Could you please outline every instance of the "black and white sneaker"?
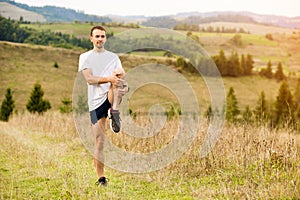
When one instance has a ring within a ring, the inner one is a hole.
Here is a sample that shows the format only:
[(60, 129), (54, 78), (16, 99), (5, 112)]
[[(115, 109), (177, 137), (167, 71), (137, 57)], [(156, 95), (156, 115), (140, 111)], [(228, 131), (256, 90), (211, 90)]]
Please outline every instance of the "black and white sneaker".
[(120, 118), (120, 114), (119, 110), (115, 110), (111, 108), (108, 111), (108, 116), (110, 120), (110, 127), (113, 132), (118, 133), (120, 131), (121, 127)]
[(109, 180), (105, 177), (104, 176), (100, 178), (99, 178), (95, 184), (98, 186), (100, 185), (103, 186), (107, 186), (107, 184)]

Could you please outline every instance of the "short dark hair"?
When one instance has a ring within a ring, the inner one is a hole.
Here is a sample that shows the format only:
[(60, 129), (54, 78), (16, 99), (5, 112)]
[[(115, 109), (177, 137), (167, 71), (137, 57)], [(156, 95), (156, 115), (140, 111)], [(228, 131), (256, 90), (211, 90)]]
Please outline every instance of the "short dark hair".
[(97, 29), (107, 32), (105, 31), (107, 30), (103, 27), (98, 25), (93, 27), (92, 27), (90, 32), (90, 36), (92, 36), (94, 30)]

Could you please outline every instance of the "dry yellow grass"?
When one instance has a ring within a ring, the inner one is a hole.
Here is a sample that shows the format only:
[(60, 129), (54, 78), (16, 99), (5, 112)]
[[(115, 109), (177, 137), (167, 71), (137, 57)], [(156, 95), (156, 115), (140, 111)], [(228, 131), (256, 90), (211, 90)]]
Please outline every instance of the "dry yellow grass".
[[(300, 135), (288, 129), (280, 130), (271, 130), (265, 126), (253, 127), (246, 125), (232, 125), (226, 124), (214, 149), (207, 157), (199, 158), (199, 151), (207, 129), (207, 122), (202, 120), (199, 125), (199, 133), (188, 151), (176, 161), (162, 170), (139, 175), (122, 173), (108, 168), (106, 172), (111, 181), (107, 189), (98, 189), (93, 186), (95, 173), (93, 170), (92, 157), (83, 147), (74, 127), (72, 115), (65, 115), (54, 112), (49, 112), (42, 115), (32, 115), (27, 113), (13, 117), (8, 123), (1, 123), (0, 129), (1, 147), (1, 155), (0, 159), (3, 164), (0, 171), (1, 177), (0, 198), (26, 199), (31, 198), (37, 199), (42, 198), (85, 199), (175, 199), (300, 199)], [(173, 137), (172, 133), (165, 130), (174, 128), (178, 125), (176, 121), (170, 121), (165, 126), (166, 128), (161, 135), (150, 140), (131, 138), (122, 133), (117, 136), (108, 131), (107, 135), (115, 144), (127, 150), (143, 153), (157, 149), (156, 145), (158, 141), (163, 145), (167, 145), (168, 141)], [(140, 117), (140, 123), (148, 123)]]

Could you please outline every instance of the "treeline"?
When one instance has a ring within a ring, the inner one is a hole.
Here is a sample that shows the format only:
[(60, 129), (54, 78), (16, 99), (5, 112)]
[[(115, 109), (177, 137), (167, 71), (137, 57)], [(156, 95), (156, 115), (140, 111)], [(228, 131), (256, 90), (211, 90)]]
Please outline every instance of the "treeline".
[(228, 14), (223, 14), (225, 15), (220, 15), (208, 17), (196, 16), (190, 16), (182, 21), (182, 23), (191, 24), (199, 24), (215, 22), (230, 22), (249, 23), (256, 23), (256, 21), (251, 18), (252, 17), (242, 15)]
[(195, 32), (200, 32), (217, 33), (251, 33), (248, 31), (246, 31), (242, 28), (237, 29), (235, 28), (226, 28), (222, 26), (223, 27), (214, 27), (212, 26), (202, 27), (197, 24), (192, 24), (182, 23), (184, 24), (179, 24), (175, 25), (173, 29), (176, 30), (190, 31)]
[(266, 68), (262, 68), (259, 72), (259, 76), (260, 75), (269, 79), (275, 78), (277, 81), (281, 81), (286, 79), (286, 76), (284, 75), (282, 66), (281, 62), (278, 62), (276, 71), (273, 74), (272, 65), (271, 61), (268, 61), (267, 66)]
[[(4, 41), (8, 41), (22, 43), (30, 43), (40, 45), (48, 45), (58, 47), (68, 48), (79, 47), (86, 49), (91, 49), (91, 44), (89, 40), (85, 38), (77, 38), (72, 35), (67, 34), (63, 34), (59, 32), (44, 31), (40, 31), (30, 28), (24, 27), (20, 27), (19, 21), (4, 18), (4, 17), (0, 16), (0, 30), (1, 34), (0, 36), (0, 40)], [(107, 33), (109, 38), (114, 33)]]
[(253, 66), (254, 62), (252, 57), (250, 54), (244, 55), (243, 53), (240, 57), (237, 52), (232, 52), (230, 56), (227, 58), (223, 50), (220, 50), (218, 55), (212, 56), (212, 58), (216, 65), (219, 71), (222, 76), (230, 76), (234, 77), (251, 75), (252, 73)]
[[(190, 16), (183, 20), (178, 20), (175, 18), (171, 16), (152, 17), (146, 21), (142, 22), (142, 25), (154, 27), (168, 28), (171, 29), (177, 27), (177, 30), (183, 30), (194, 31), (189, 29), (196, 29), (199, 31), (199, 29), (195, 27), (201, 24), (215, 22), (230, 22), (251, 23), (258, 23), (255, 21), (250, 17), (242, 15), (229, 14), (225, 15), (210, 16)], [(182, 29), (183, 26), (186, 26), (187, 29)], [(211, 28), (209, 28), (209, 31), (211, 31)]]
[(101, 22), (101, 25), (105, 27), (117, 27), (132, 28), (140, 28), (140, 26), (139, 22), (135, 23), (130, 23), (118, 22), (120, 23), (116, 22)]
[(278, 91), (275, 102), (269, 101), (266, 100), (265, 92), (263, 90), (258, 98), (255, 106), (246, 106), (244, 110), (240, 110), (238, 104), (238, 100), (235, 94), (234, 88), (231, 86), (227, 94), (226, 101), (225, 109), (222, 111), (215, 109), (213, 109), (210, 105), (205, 114), (208, 119), (210, 119), (218, 115), (222, 112), (226, 111), (225, 115), (226, 121), (233, 123), (245, 123), (255, 125), (267, 125), (272, 128), (280, 128), (284, 127), (294, 129), (300, 132), (300, 79), (298, 79), (298, 82), (294, 91), (296, 92), (292, 93), (288, 84), (286, 81), (283, 81)]

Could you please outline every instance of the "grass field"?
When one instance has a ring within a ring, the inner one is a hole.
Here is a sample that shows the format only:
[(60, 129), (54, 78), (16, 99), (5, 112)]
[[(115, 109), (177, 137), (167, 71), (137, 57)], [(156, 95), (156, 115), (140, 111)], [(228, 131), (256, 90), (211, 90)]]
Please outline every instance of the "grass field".
[[(300, 64), (299, 62), (300, 52), (297, 47), (300, 45), (300, 31), (296, 29), (290, 29), (264, 25), (257, 24), (237, 23), (231, 23), (222, 22), (218, 23), (206, 24), (202, 26), (209, 26), (233, 28), (243, 28), (250, 31), (251, 34), (240, 34), (242, 37), (243, 47), (238, 47), (231, 44), (228, 41), (237, 33), (213, 33), (193, 32), (193, 34), (198, 35), (200, 43), (202, 44), (204, 48), (210, 55), (214, 55), (218, 54), (220, 49), (224, 50), (228, 56), (232, 51), (236, 51), (239, 55), (244, 54), (251, 54), (254, 58), (256, 62), (256, 66), (259, 68), (266, 67), (268, 61), (270, 60), (275, 63), (281, 61), (286, 73), (292, 73), (299, 74), (299, 68)], [(88, 37), (89, 31), (92, 26), (90, 23), (55, 23), (51, 24), (37, 24), (21, 25), (26, 26), (39, 30), (49, 30), (71, 34), (77, 37)], [(112, 32), (117, 34), (130, 29), (121, 27), (107, 27), (108, 32)], [(274, 40), (269, 40), (264, 36), (267, 34), (272, 34)], [(186, 34), (186, 31), (182, 31), (183, 34)]]
[[(108, 188), (98, 188), (94, 185), (96, 178), (91, 155), (84, 147), (81, 139), (76, 131), (72, 114), (62, 114), (58, 112), (62, 99), (71, 97), (78, 66), (78, 58), (82, 50), (70, 50), (32, 45), (0, 42), (0, 102), (2, 102), (7, 86), (12, 89), (17, 111), (7, 123), (0, 122), (0, 199), (138, 199), (278, 199), (300, 199), (300, 135), (289, 128), (276, 130), (271, 130), (265, 126), (250, 126), (246, 124), (232, 125), (225, 125), (213, 151), (207, 157), (199, 158), (199, 152), (208, 128), (208, 122), (201, 117), (197, 136), (188, 150), (177, 160), (159, 171), (139, 174), (126, 173), (107, 167), (106, 174), (110, 180)], [(261, 36), (242, 35), (243, 40), (252, 44), (242, 48), (227, 46), (230, 35), (202, 34), (206, 42), (205, 46), (210, 53), (217, 52), (221, 46), (226, 48), (227, 53), (234, 49), (241, 53), (252, 53), (258, 67), (268, 60), (282, 60), (287, 71), (299, 72), (299, 61), (298, 34), (277, 36), (273, 42), (267, 41)], [(267, 101), (275, 102), (280, 83), (257, 76), (248, 76), (239, 78), (223, 78), (225, 89), (233, 86), (241, 111), (247, 104), (252, 109), (256, 104), (261, 91), (265, 92)], [(172, 120), (166, 123), (162, 133), (148, 139), (130, 138), (124, 131), (117, 135), (108, 130), (106, 134), (116, 146), (130, 151), (142, 153), (154, 151), (160, 147), (167, 146), (174, 137), (173, 130), (178, 130), (178, 121)], [(130, 106), (134, 111), (143, 108), (149, 108), (152, 104), (176, 101), (176, 96), (168, 88), (153, 84), (139, 88), (130, 100)], [(45, 93), (44, 98), (51, 102), (52, 109), (42, 115), (33, 115), (26, 112), (25, 105), (35, 82), (40, 82)], [(121, 55), (122, 64), (128, 74), (136, 66), (151, 63), (169, 64), (168, 58), (161, 57), (161, 52), (128, 55)], [(183, 75), (190, 84), (196, 95), (202, 114), (210, 104), (210, 96), (202, 78), (184, 72)], [(150, 120), (142, 116), (134, 121), (145, 126)], [(75, 34), (81, 35), (80, 31), (90, 24), (79, 24)], [(293, 92), (295, 83), (293, 78), (288, 78), (289, 83)], [(53, 67), (56, 61), (59, 67)]]
[[(91, 27), (94, 25), (90, 23), (77, 23), (73, 22), (75, 23), (45, 23), (27, 24), (20, 25), (23, 27), (27, 27), (39, 30), (49, 30), (55, 32), (59, 32), (73, 35), (77, 37), (89, 37)], [(107, 31), (107, 32), (111, 33), (112, 32), (115, 34), (128, 30), (128, 28), (118, 27), (106, 27)]]
[[(41, 85), (45, 93), (44, 98), (50, 101), (53, 110), (57, 110), (62, 105), (61, 100), (66, 98), (72, 99), (72, 92), (78, 66), (78, 59), (80, 51), (60, 49), (56, 48), (0, 42), (1, 58), (0, 63), (3, 67), (0, 70), (1, 74), (0, 97), (1, 102), (4, 97), (6, 88), (10, 87), (13, 92), (13, 97), (16, 102), (16, 108), (19, 112), (23, 112), (33, 86), (38, 81)], [(227, 91), (230, 87), (234, 87), (239, 103), (240, 108), (243, 109), (246, 105), (253, 106), (255, 105), (261, 91), (265, 91), (267, 100), (274, 101), (276, 97), (280, 84), (274, 80), (270, 80), (256, 76), (233, 78), (223, 78), (225, 88)], [(210, 103), (210, 98), (207, 87), (200, 76), (187, 74), (183, 74), (190, 83), (197, 96), (201, 106), (202, 111), (206, 110)], [(158, 62), (162, 64), (168, 65), (167, 58), (162, 58), (145, 56), (123, 55), (123, 65), (128, 74), (131, 68), (147, 63), (154, 63)], [(144, 92), (139, 92), (131, 100), (133, 107), (132, 109), (136, 109), (148, 103), (140, 101), (140, 95), (144, 96)], [(151, 89), (147, 93), (154, 98), (159, 94)], [(57, 69), (53, 66), (56, 61), (59, 66)], [(161, 96), (167, 96), (167, 94), (162, 93)], [(291, 84), (294, 85), (292, 80)]]
[[(56, 112), (48, 112), (44, 115), (33, 115), (26, 113), (16, 116), (7, 123), (0, 122), (1, 157), (0, 178), (0, 199), (135, 199), (283, 199), (300, 199), (300, 159), (300, 134), (293, 134), (290, 130), (270, 131), (267, 127), (233, 126), (225, 126), (215, 147), (209, 156), (201, 159), (198, 155), (207, 125), (205, 121), (200, 122), (200, 130), (196, 139), (188, 151), (176, 161), (162, 170), (149, 173), (138, 174), (122, 173), (110, 168), (106, 168), (106, 175), (110, 179), (108, 187), (98, 189), (94, 184), (97, 179), (93, 168), (92, 157), (83, 146), (73, 124), (73, 116)], [(117, 141), (117, 145), (129, 148), (133, 151), (138, 151), (145, 148), (144, 142), (126, 143), (131, 140), (120, 139), (126, 137), (121, 133), (117, 135), (112, 134), (113, 141)], [(150, 143), (147, 147), (158, 148)], [(106, 134), (111, 134), (109, 130)]]

